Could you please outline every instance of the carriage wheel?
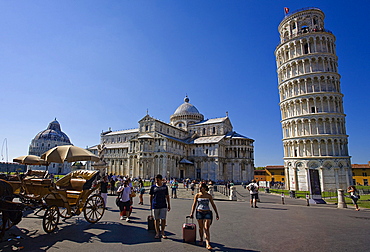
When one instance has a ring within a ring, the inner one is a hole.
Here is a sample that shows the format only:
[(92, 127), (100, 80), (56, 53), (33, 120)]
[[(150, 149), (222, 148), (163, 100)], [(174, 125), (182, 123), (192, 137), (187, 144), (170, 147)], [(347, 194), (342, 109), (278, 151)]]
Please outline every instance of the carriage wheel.
[[(9, 218), (8, 219), (5, 223), (5, 231), (9, 230), (14, 224)], [(2, 217), (2, 213), (0, 210), (0, 228), (2, 228), (3, 222)]]
[(67, 219), (72, 217), (72, 216), (70, 213), (69, 215), (67, 209), (68, 211), (68, 209), (64, 207), (59, 207), (59, 213), (62, 218)]
[(45, 232), (49, 233), (53, 232), (56, 228), (58, 224), (59, 220), (59, 209), (57, 206), (53, 205), (54, 206), (49, 206), (45, 212), (43, 219), (43, 228)]
[(87, 221), (91, 223), (95, 223), (99, 221), (102, 217), (104, 213), (105, 209), (105, 206), (103, 198), (99, 195), (94, 195), (90, 197), (89, 197), (85, 205), (83, 210), (84, 212), (84, 216)]

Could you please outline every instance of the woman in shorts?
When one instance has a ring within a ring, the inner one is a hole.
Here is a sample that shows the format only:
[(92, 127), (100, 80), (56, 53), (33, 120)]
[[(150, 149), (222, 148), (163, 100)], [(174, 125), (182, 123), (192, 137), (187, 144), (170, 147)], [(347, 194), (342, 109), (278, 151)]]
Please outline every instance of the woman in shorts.
[(196, 219), (198, 220), (200, 239), (199, 245), (203, 245), (203, 238), (205, 233), (206, 244), (206, 248), (209, 250), (213, 249), (210, 244), (210, 227), (212, 222), (213, 216), (212, 212), (209, 205), (210, 202), (216, 214), (216, 220), (219, 220), (218, 210), (214, 203), (213, 198), (208, 192), (208, 186), (204, 183), (200, 183), (199, 189), (199, 193), (194, 196), (194, 200), (192, 206), (190, 218), (193, 218), (194, 211), (196, 210)]
[(350, 193), (350, 196), (354, 205), (356, 209), (356, 211), (359, 211), (360, 210), (358, 206), (357, 202), (359, 198), (359, 195), (357, 190), (355, 186), (349, 186), (347, 190), (348, 193)]

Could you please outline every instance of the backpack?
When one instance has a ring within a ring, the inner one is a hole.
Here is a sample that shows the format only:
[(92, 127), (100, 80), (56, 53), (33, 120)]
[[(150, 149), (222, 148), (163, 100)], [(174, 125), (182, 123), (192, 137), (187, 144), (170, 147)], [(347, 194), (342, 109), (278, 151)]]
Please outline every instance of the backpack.
[(252, 184), (249, 186), (249, 190), (253, 192), (254, 192), (255, 188), (256, 188), (254, 184)]

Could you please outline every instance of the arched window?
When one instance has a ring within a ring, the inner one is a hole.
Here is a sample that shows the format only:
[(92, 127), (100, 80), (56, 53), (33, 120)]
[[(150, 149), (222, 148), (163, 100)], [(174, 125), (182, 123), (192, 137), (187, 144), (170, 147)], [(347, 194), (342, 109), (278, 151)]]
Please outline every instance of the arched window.
[(308, 45), (306, 42), (304, 45), (304, 54), (308, 54), (309, 53), (308, 50)]

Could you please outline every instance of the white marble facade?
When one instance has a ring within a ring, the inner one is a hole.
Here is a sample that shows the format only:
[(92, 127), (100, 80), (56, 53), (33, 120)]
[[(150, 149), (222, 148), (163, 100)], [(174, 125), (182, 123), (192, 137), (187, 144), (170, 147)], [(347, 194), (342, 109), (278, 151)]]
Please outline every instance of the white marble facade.
[[(212, 119), (204, 119), (195, 106), (189, 103), (189, 98), (185, 97), (183, 104), (178, 107), (170, 118), (170, 123), (166, 123), (156, 119), (147, 114), (139, 122), (139, 127), (135, 129), (119, 131), (109, 131), (101, 133), (101, 143), (105, 143), (106, 149), (104, 158), (109, 167), (107, 172), (122, 175), (128, 175), (132, 177), (139, 177), (147, 179), (161, 173), (164, 177), (168, 177), (220, 180), (247, 181), (253, 179), (254, 165), (254, 140), (239, 134), (234, 131), (228, 116)], [(97, 154), (97, 145), (88, 149)]]
[(288, 190), (311, 190), (315, 183), (321, 191), (334, 190), (340, 188), (345, 189), (352, 181), (350, 158), (348, 151), (348, 137), (346, 133), (345, 118), (342, 99), (343, 95), (340, 89), (340, 76), (337, 71), (337, 59), (335, 43), (335, 37), (332, 32), (324, 28), (324, 14), (319, 8), (305, 8), (289, 14), (283, 19), (278, 28), (281, 42), (277, 47), (275, 51), (279, 87), (282, 130), (283, 130), (284, 163)]

